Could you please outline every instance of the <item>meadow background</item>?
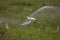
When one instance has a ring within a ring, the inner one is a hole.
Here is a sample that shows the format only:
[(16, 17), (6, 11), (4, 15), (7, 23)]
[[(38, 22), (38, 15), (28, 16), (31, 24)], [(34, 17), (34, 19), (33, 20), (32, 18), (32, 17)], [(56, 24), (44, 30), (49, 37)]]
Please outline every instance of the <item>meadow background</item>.
[[(1, 24), (0, 25), (0, 40), (60, 40), (60, 28), (59, 31), (58, 32), (54, 31), (58, 28), (56, 28), (57, 26), (55, 25), (59, 24), (59, 28), (60, 26), (60, 20), (59, 23), (49, 25), (47, 23), (42, 25), (40, 25), (40, 22), (35, 21), (35, 22), (32, 23), (26, 26), (12, 26), (12, 28), (8, 29), (5, 28), (5, 25)], [(25, 17), (29, 15), (37, 9), (41, 7), (46, 5), (49, 6), (55, 6), (60, 7), (60, 0), (0, 0), (0, 17), (5, 17), (15, 19), (20, 19), (21, 23), (22, 22), (27, 18)], [(58, 21), (57, 20), (57, 22), (58, 22)], [(41, 23), (41, 24), (42, 24), (43, 23)], [(46, 25), (47, 25), (47, 26), (46, 27)], [(48, 28), (48, 29), (47, 30), (47, 28)]]

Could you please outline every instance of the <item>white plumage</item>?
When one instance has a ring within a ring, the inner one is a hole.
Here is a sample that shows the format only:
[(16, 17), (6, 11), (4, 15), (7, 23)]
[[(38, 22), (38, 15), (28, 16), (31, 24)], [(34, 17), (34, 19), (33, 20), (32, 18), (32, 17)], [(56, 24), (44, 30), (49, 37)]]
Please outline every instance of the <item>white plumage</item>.
[(20, 25), (26, 25), (32, 22), (33, 21), (37, 20), (36, 19), (32, 17), (27, 17), (28, 21), (27, 19), (23, 24)]
[(9, 29), (8, 23), (7, 25), (6, 23), (6, 28)]

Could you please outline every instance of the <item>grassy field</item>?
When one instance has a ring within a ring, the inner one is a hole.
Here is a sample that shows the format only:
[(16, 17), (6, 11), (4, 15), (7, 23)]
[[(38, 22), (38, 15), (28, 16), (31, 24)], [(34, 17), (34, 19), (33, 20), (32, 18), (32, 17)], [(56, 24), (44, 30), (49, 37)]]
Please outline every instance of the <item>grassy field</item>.
[[(48, 24), (48, 23), (43, 24), (43, 21), (42, 22), (36, 21), (26, 26), (12, 26), (12, 28), (8, 29), (5, 28), (5, 25), (0, 24), (0, 40), (60, 40), (60, 29), (59, 29), (59, 31), (57, 30), (58, 29), (58, 27), (60, 28), (60, 21), (57, 20), (57, 23), (55, 24), (53, 23), (52, 24)], [(7, 17), (7, 18), (12, 18), (12, 19), (20, 19), (21, 22), (23, 22), (26, 19), (26, 16), (30, 15), (33, 12), (37, 9), (41, 7), (46, 5), (49, 5), (49, 6), (57, 6), (60, 7), (60, 0), (46, 0), (46, 1), (43, 0), (43, 1), (42, 0), (0, 0), (0, 17)], [(60, 20), (60, 19), (59, 19)]]

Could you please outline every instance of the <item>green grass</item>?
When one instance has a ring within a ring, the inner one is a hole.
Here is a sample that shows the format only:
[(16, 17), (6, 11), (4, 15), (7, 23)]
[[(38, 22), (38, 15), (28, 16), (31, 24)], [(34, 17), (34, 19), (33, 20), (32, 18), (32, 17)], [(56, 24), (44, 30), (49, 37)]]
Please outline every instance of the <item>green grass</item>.
[[(0, 27), (0, 33), (2, 40), (60, 40), (60, 28), (59, 31), (56, 31), (58, 26), (59, 27), (60, 27), (60, 23), (59, 19), (60, 21), (59, 17), (57, 21), (56, 19), (56, 24), (54, 23), (55, 21), (53, 21), (49, 23), (48, 23), (45, 21), (44, 20), (40, 22), (41, 21), (36, 21), (30, 24), (31, 25), (23, 26), (17, 26), (19, 27), (15, 26), (17, 27), (13, 26), (11, 26), (13, 27), (7, 30), (5, 27), (6, 26), (1, 24)], [(25, 17), (29, 15), (37, 9), (41, 7), (42, 7), (42, 3), (41, 2), (43, 1), (39, 0), (31, 0), (33, 1), (29, 0), (23, 0), (25, 1), (19, 0), (0, 0), (0, 17), (6, 17), (14, 19), (21, 19), (19, 20), (23, 21), (27, 18)], [(60, 0), (47, 0), (46, 2), (45, 0), (45, 5), (51, 5), (60, 7)], [(2, 35), (3, 32), (4, 35)]]

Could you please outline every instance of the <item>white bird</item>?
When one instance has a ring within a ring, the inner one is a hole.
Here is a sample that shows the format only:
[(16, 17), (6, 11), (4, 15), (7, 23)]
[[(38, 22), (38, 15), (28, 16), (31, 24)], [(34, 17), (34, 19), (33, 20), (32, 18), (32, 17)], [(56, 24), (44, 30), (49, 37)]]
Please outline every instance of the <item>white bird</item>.
[(5, 28), (9, 29), (10, 28), (12, 27), (10, 26), (15, 26), (16, 25), (20, 26), (20, 20), (18, 19), (14, 19), (16, 20), (9, 18), (1, 17), (0, 20), (0, 24), (5, 25)]
[(6, 28), (9, 29), (8, 23), (7, 25), (6, 23)]
[(33, 21), (37, 20), (36, 19), (32, 17), (27, 17), (28, 21), (27, 19), (23, 24), (20, 25), (26, 25), (32, 22)]
[(31, 17), (27, 17), (27, 19), (35, 21), (33, 20), (37, 20), (35, 18)]

